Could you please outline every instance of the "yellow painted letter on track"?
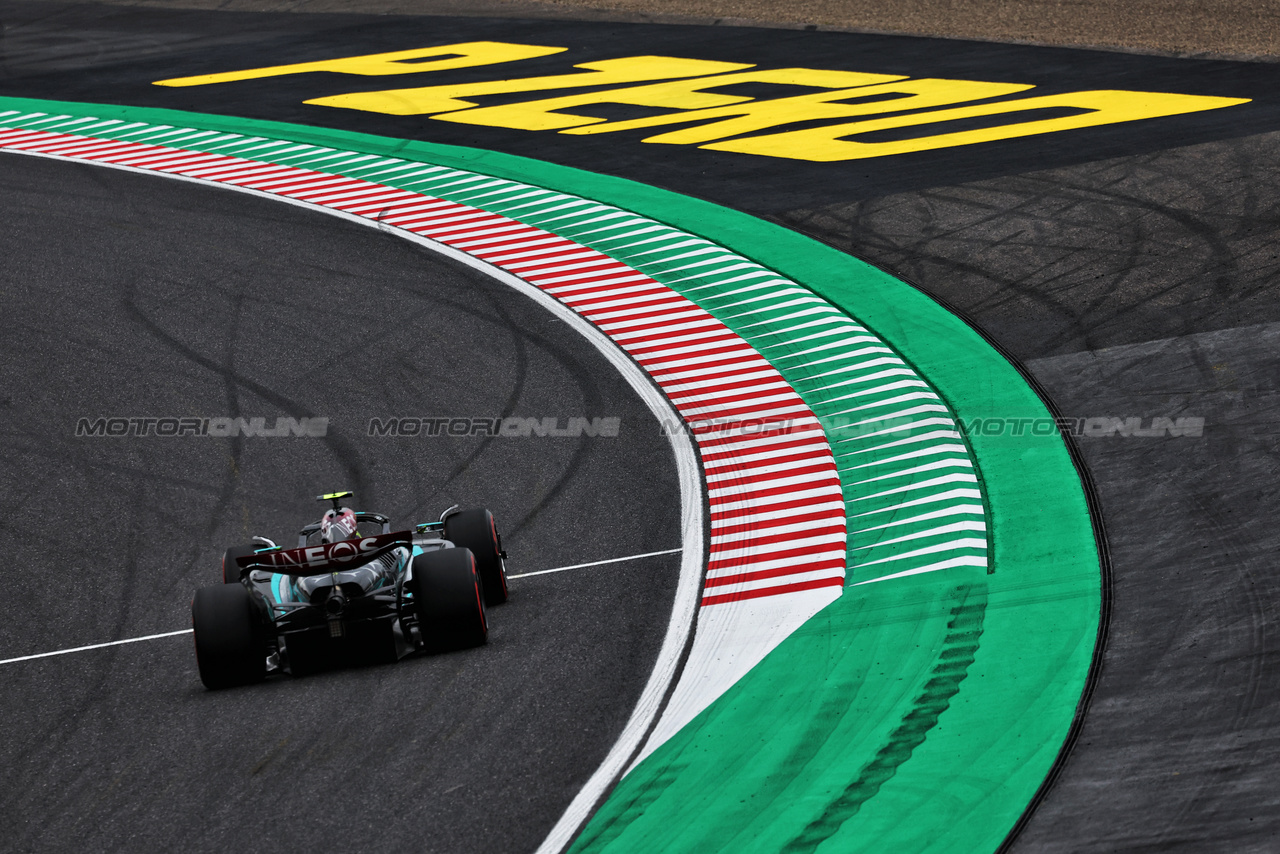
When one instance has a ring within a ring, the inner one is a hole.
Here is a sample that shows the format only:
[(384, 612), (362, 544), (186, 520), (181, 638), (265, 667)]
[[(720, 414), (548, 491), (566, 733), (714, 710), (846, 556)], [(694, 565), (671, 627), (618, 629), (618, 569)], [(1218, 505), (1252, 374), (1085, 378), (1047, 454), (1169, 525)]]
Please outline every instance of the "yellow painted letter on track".
[(586, 71), (569, 74), (462, 84), (356, 93), (313, 99), (304, 103), (399, 115), (414, 115), (456, 111), (477, 106), (466, 98), (489, 95), (583, 87), (700, 76), (752, 67), (744, 64), (654, 56), (640, 56), (579, 64), (573, 67)]
[(901, 112), (908, 110), (927, 109), (1007, 95), (1031, 89), (1032, 85), (926, 78), (903, 80), (834, 91), (752, 102), (740, 105), (594, 126), (565, 132), (580, 134), (611, 132), (678, 122), (703, 121), (707, 123), (645, 138), (647, 143), (696, 144), (799, 122)]
[(155, 81), (153, 85), (172, 87), (196, 86), (314, 72), (327, 72), (368, 76), (400, 75), (504, 63), (561, 53), (568, 48), (515, 44), (499, 42), (469, 42), (434, 47), (301, 63)]
[[(900, 78), (894, 75), (793, 68), (749, 71), (688, 79), (475, 109), (437, 117), (442, 120), (460, 123), (532, 130), (575, 128), (584, 125), (598, 125), (589, 130), (570, 130), (566, 133), (588, 133), (688, 120), (687, 111), (754, 101), (749, 97), (707, 90), (747, 83), (763, 83), (837, 89), (867, 85)], [(560, 111), (598, 104), (618, 104), (670, 109), (680, 111), (655, 117), (599, 125), (606, 119)]]
[[(785, 158), (827, 162), (889, 156), (1174, 115), (1217, 109), (1249, 102), (1245, 99), (1111, 90), (1097, 90), (1029, 98), (848, 123), (706, 144), (703, 148)], [(857, 137), (867, 133), (1008, 114), (1008, 122), (992, 127), (929, 134), (890, 141), (858, 141)], [(1019, 120), (1018, 114), (1036, 110), (1065, 109), (1088, 111), (1065, 117), (1036, 118), (1030, 115)]]

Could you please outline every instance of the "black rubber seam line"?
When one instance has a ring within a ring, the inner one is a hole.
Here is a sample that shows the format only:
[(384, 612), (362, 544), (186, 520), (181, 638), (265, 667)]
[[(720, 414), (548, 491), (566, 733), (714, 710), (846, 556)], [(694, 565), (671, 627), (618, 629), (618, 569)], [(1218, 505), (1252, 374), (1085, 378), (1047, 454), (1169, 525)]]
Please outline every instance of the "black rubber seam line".
[[(1112, 606), (1113, 576), (1109, 545), (1096, 484), (1086, 464), (1075, 437), (1059, 428), (1059, 433), (1075, 468), (1084, 492), (1098, 556), (1101, 588), (1099, 623), (1089, 670), (1070, 728), (1048, 772), (1033, 796), (994, 854), (1008, 854), (1037, 809), (1047, 796), (1062, 773), (1079, 738), (1100, 677), (1108, 639)], [(907, 284), (960, 319), (1003, 357), (1019, 374), (1059, 423), (1063, 417), (1062, 412), (1043, 386), (1018, 358), (993, 337), (968, 313), (929, 291), (907, 276), (834, 244), (828, 240), (767, 217), (776, 224), (797, 231), (836, 250), (849, 255)], [(968, 443), (964, 422), (958, 420), (958, 426)]]

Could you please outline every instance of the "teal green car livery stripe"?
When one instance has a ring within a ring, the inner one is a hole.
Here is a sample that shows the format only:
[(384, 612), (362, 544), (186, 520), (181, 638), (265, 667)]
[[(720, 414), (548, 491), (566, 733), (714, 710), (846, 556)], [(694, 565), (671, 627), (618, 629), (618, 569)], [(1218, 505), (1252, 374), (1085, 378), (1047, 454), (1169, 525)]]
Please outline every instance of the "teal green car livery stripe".
[[(364, 201), (377, 206), (400, 192), (418, 192), (499, 215), (563, 240), (617, 262), (698, 307), (705, 321), (666, 301), (654, 313), (672, 331), (686, 321), (689, 351), (655, 365), (673, 396), (707, 448), (761, 413), (774, 446), (746, 464), (752, 489), (786, 488), (799, 497), (788, 522), (764, 533), (751, 527), (771, 515), (764, 504), (742, 528), (712, 529), (730, 580), (701, 611), (694, 646), (731, 663), (728, 673), (691, 654), (679, 687), (655, 736), (574, 842), (578, 850), (882, 850), (990, 851), (998, 846), (1034, 794), (1067, 734), (1092, 660), (1100, 599), (1098, 561), (1080, 481), (1057, 431), (1008, 430), (1006, 424), (1045, 424), (1047, 410), (1012, 367), (966, 325), (911, 287), (830, 248), (745, 215), (634, 183), (498, 154), (287, 125), (151, 110), (2, 99), (3, 126), (177, 149), (160, 167), (195, 171), (228, 155), (273, 165), (378, 183)], [(713, 321), (768, 362), (737, 374), (717, 341), (700, 337)], [(806, 531), (805, 500), (824, 512), (835, 498), (849, 541)], [(714, 413), (701, 412), (697, 369), (714, 368), (724, 354)], [(541, 276), (585, 276), (597, 258), (562, 255)], [(831, 477), (804, 464), (820, 443), (827, 447), (838, 490), (823, 492)], [(734, 460), (723, 481), (707, 466), (708, 491), (741, 487), (741, 462)], [(769, 371), (803, 399), (803, 406), (769, 396)], [(733, 409), (731, 382), (753, 383), (749, 409)], [(618, 291), (629, 311), (657, 293)], [(791, 450), (799, 455), (786, 470), (768, 470)], [(787, 614), (769, 608), (790, 599), (801, 603)], [(850, 587), (840, 597), (838, 584), (847, 564)], [(785, 557), (771, 562), (769, 549), (780, 543)], [(806, 477), (816, 494), (803, 497)]]

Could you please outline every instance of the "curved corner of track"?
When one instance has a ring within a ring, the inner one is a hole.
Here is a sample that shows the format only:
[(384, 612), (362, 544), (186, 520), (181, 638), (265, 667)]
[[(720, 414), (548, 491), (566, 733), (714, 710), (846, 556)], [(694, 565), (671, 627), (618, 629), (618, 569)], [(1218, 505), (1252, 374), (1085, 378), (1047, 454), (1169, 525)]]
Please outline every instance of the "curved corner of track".
[[(108, 164), (242, 189), (358, 219), (492, 269), (522, 291), (557, 308), (582, 334), (600, 336), (663, 397), (706, 503), (706, 563), (677, 605), (670, 648), (618, 746), (546, 840), (543, 851), (744, 851), (881, 850), (974, 852), (995, 851), (1033, 799), (1068, 736), (1093, 660), (1100, 610), (1099, 558), (1081, 479), (1047, 408), (1016, 370), (972, 329), (915, 289), (836, 250), (745, 215), (652, 188), (505, 155), (486, 154), (483, 174), (454, 149), (326, 131), (163, 111), (0, 99), (0, 150)], [(685, 533), (702, 540), (701, 520)]]

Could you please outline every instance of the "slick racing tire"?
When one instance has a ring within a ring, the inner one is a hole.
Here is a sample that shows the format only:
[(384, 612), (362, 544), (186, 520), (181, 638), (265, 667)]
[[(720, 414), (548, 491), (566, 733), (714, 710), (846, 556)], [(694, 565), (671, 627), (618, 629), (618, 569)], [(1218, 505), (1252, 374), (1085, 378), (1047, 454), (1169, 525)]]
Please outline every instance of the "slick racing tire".
[(470, 549), (475, 558), (477, 571), (480, 577), (485, 604), (491, 606), (506, 602), (508, 598), (507, 583), (499, 538), (493, 516), (487, 509), (469, 509), (450, 514), (444, 521), (444, 537), (460, 548)]
[(224, 584), (233, 584), (240, 583), (239, 568), (235, 559), (255, 554), (256, 548), (252, 545), (229, 547), (224, 553), (221, 566), (222, 572), (222, 579)]
[(192, 602), (192, 621), (199, 672), (202, 681), (208, 689), (220, 689), (261, 681), (266, 674), (267, 640), (266, 616), (261, 605), (247, 587), (237, 585), (206, 586), (197, 590)]
[(453, 548), (424, 553), (414, 558), (409, 585), (413, 598), (423, 648), (432, 652), (450, 651), (484, 645), (487, 640), (487, 620), (474, 558), (469, 549)]

